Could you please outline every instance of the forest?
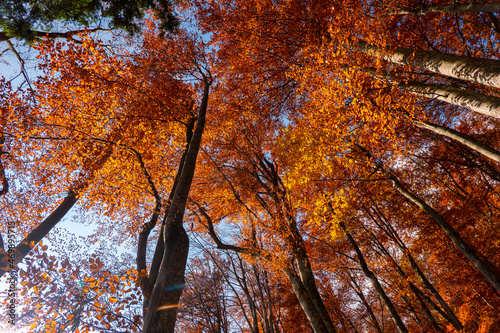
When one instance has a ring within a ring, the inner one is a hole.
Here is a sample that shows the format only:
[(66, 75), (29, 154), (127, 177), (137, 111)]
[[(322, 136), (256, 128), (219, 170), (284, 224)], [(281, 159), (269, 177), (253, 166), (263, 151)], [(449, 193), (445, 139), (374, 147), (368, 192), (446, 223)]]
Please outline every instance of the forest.
[(0, 58), (16, 75), (2, 71), (0, 81), (0, 266), (0, 332), (287, 333), (403, 333), (500, 332), (500, 2), (466, 0), (48, 0), (5, 0), (0, 3)]

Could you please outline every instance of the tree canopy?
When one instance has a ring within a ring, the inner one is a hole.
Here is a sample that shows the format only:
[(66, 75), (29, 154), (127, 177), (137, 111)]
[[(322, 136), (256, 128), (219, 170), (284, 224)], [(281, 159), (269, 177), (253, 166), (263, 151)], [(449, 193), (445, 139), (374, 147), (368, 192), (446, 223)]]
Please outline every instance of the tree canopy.
[(1, 31), (0, 40), (5, 40), (13, 37), (23, 39), (30, 42), (37, 38), (43, 37), (49, 32), (60, 22), (67, 26), (80, 26), (87, 27), (93, 25), (122, 29), (130, 33), (137, 33), (143, 24), (139, 21), (144, 18), (144, 11), (152, 9), (160, 22), (160, 27), (164, 30), (170, 31), (176, 28), (179, 23), (173, 12), (171, 1), (167, 0), (154, 1), (150, 0), (131, 1), (127, 0), (46, 0), (42, 1), (24, 0), (20, 1), (2, 0), (0, 4), (0, 27)]
[[(37, 51), (40, 74), (29, 86), (16, 86), (5, 78), (0, 81), (0, 202), (1, 206), (0, 271), (5, 278), (18, 277), (19, 294), (6, 297), (3, 306), (18, 304), (13, 323), (31, 332), (326, 332), (494, 332), (500, 330), (500, 186), (500, 71), (498, 2), (402, 1), (199, 0), (170, 2), (82, 1), (17, 3), (7, 6), (4, 27), (24, 27), (19, 30), (5, 30), (10, 36), (28, 39)], [(30, 33), (56, 20), (84, 25), (107, 16), (114, 26), (138, 33), (101, 39), (89, 30), (79, 30), (79, 38), (42, 38)], [(93, 231), (83, 238), (62, 228), (70, 218)], [(183, 22), (173, 33), (164, 34), (166, 23)], [(143, 9), (153, 9), (153, 15), (143, 17)]]

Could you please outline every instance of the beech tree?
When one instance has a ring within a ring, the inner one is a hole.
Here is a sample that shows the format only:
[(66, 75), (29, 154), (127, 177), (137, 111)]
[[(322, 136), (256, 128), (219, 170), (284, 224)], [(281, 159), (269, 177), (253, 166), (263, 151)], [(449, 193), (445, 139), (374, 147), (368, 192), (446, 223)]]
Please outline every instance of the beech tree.
[[(26, 234), (16, 248), (25, 304), (36, 304), (33, 309), (23, 309), (23, 322), (33, 331), (128, 331), (163, 332), (186, 331), (317, 332), (493, 332), (500, 329), (499, 181), (498, 58), (499, 23), (496, 3), (389, 1), (379, 2), (250, 0), (179, 2), (174, 9), (187, 21), (176, 35), (162, 36), (159, 17), (134, 21), (143, 34), (102, 43), (89, 33), (67, 43), (50, 38), (34, 46), (39, 50), (42, 74), (33, 83), (33, 90), (14, 89), (2, 80), (0, 162), (2, 218), (25, 221), (18, 230)], [(51, 241), (70, 238), (53, 227), (71, 207), (95, 225), (96, 231), (83, 246), (93, 253), (72, 253), (77, 246)], [(190, 252), (190, 237), (215, 247), (211, 250)], [(118, 259), (114, 254), (121, 243), (134, 250)], [(113, 246), (104, 247), (107, 238)]]

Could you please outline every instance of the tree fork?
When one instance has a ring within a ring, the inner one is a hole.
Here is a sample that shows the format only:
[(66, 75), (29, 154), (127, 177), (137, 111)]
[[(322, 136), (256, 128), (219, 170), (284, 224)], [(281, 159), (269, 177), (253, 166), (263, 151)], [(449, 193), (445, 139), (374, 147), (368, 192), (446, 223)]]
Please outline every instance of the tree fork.
[(159, 332), (170, 333), (174, 332), (178, 307), (178, 303), (184, 287), (184, 273), (186, 268), (189, 245), (189, 239), (183, 226), (183, 219), (187, 201), (195, 170), (197, 158), (205, 125), (205, 119), (208, 102), (210, 82), (207, 77), (203, 77), (204, 86), (202, 100), (199, 108), (196, 126), (190, 142), (180, 177), (171, 202), (164, 227), (164, 251), (158, 274), (151, 296), (144, 322), (143, 332), (148, 333)]

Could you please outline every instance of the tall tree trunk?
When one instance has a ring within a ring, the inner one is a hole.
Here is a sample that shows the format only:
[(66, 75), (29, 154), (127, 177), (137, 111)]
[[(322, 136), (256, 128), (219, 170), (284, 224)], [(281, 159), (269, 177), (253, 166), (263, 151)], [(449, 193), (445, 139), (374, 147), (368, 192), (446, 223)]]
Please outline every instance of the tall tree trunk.
[[(137, 258), (136, 256), (137, 271), (140, 272), (147, 269), (146, 260), (146, 252), (148, 239), (150, 232), (155, 226), (160, 214), (162, 206), (161, 198), (152, 179), (149, 174), (140, 156), (137, 152), (137, 156), (144, 174), (149, 184), (151, 190), (155, 198), (155, 206), (150, 221), (144, 225), (139, 235), (137, 249)], [(140, 284), (143, 295), (143, 316), (146, 316), (152, 290), (156, 282), (157, 277), (162, 260), (164, 249), (164, 237), (158, 237), (153, 259), (150, 266), (150, 270), (148, 275), (143, 275), (140, 281)], [(189, 147), (190, 142), (192, 138), (196, 118), (193, 114), (187, 123), (186, 134), (186, 146), (181, 157), (175, 178), (167, 202), (171, 203), (181, 176), (184, 164)], [(167, 215), (165, 214), (161, 227), (160, 235), (164, 235), (165, 225)], [(169, 212), (170, 204), (164, 211)]]
[[(79, 192), (83, 190), (90, 182), (93, 178), (96, 170), (99, 170), (106, 162), (110, 156), (113, 150), (113, 146), (111, 145), (101, 152), (102, 147), (96, 148), (88, 148), (97, 150), (95, 155), (90, 153), (88, 158), (83, 162), (83, 170), (75, 182), (70, 187), (67, 195), (55, 210), (47, 217), (34, 229), (14, 248), (10, 247), (9, 249), (15, 251), (15, 257), (13, 265), (20, 263), (36, 244), (42, 240), (61, 220), (77, 202)], [(6, 253), (2, 253), (0, 248), (0, 277), (3, 276), (11, 265), (11, 263), (8, 263)], [(108, 137), (111, 138), (118, 133), (114, 132)]]
[(421, 293), (420, 291), (413, 283), (409, 282), (409, 286), (412, 291), (417, 299), (419, 303), (421, 308), (425, 315), (428, 321), (429, 321), (436, 331), (440, 332), (444, 332), (443, 331), (436, 321), (420, 294)]
[[(321, 317), (326, 328), (328, 333), (336, 333), (336, 330), (331, 320), (328, 312), (320, 295), (316, 284), (314, 275), (307, 255), (302, 255), (296, 259), (297, 266), (300, 277), (301, 280), (320, 316)], [(302, 250), (305, 251), (305, 248)], [(303, 241), (301, 237), (302, 243)]]
[(500, 12), (500, 3), (496, 2), (489, 2), (487, 3), (475, 3), (459, 4), (459, 3), (447, 5), (439, 5), (423, 6), (422, 8), (413, 10), (412, 9), (406, 10), (400, 10), (389, 12), (388, 15), (413, 15), (417, 16), (424, 15), (428, 13), (453, 13), (451, 14), (460, 13), (485, 12), (491, 13), (492, 12)]
[(392, 239), (401, 250), (409, 262), (411, 267), (417, 274), (425, 287), (435, 298), (444, 310), (444, 314), (440, 311), (445, 319), (449, 321), (454, 326), (456, 330), (461, 331), (463, 326), (450, 307), (428, 279), (415, 260), (410, 251), (389, 222), (376, 205), (375, 205), (374, 209), (381, 222), (385, 226), (383, 226), (370, 214), (372, 219), (379, 227), (385, 233)]
[(329, 332), (323, 321), (323, 320), (305, 287), (301, 279), (292, 267), (283, 269), (284, 272), (291, 284), (294, 292), (307, 318), (313, 329), (314, 333), (329, 333)]
[(473, 58), (472, 57), (438, 53), (439, 52), (417, 50), (404, 48), (389, 48), (383, 49), (375, 46), (369, 45), (365, 42), (360, 42), (358, 45), (360, 51), (385, 59), (396, 64), (413, 66), (436, 73), (460, 79), (500, 88), (500, 61), (491, 59)]
[[(437, 323), (434, 317), (425, 303), (421, 296), (422, 292), (412, 283), (407, 275), (393, 256), (389, 252), (379, 239), (370, 231), (365, 228), (365, 231), (370, 234), (376, 245), (380, 250), (392, 263), (396, 269), (401, 278), (408, 286), (414, 295), (418, 302), (422, 311), (429, 322), (434, 328), (437, 331), (442, 332), (442, 330)], [(410, 301), (408, 298), (408, 302), (411, 307)]]
[(450, 128), (430, 123), (428, 122), (418, 121), (414, 124), (420, 128), (426, 129), (442, 136), (444, 136), (459, 142), (464, 145), (481, 154), (499, 163), (500, 163), (500, 152), (497, 151), (475, 139), (465, 134), (459, 132)]
[(470, 90), (462, 89), (442, 84), (427, 84), (416, 82), (411, 82), (398, 86), (409, 92), (433, 99), (437, 99), (454, 105), (460, 106), (479, 113), (499, 119), (500, 119), (500, 98), (482, 94)]
[(401, 318), (397, 312), (392, 302), (383, 289), (374, 273), (369, 269), (361, 251), (356, 242), (350, 233), (345, 226), (344, 222), (340, 222), (339, 225), (346, 235), (349, 242), (354, 249), (357, 255), (359, 263), (361, 267), (364, 274), (369, 278), (382, 301), (388, 310), (397, 328), (400, 333), (409, 333)]
[(184, 276), (189, 248), (189, 239), (183, 225), (183, 219), (187, 201), (195, 170), (197, 158), (205, 125), (205, 117), (208, 104), (209, 82), (205, 78), (203, 96), (199, 109), (196, 127), (190, 142), (180, 177), (167, 216), (164, 228), (164, 250), (162, 260), (150, 299), (144, 323), (143, 332), (148, 333), (173, 333), (175, 326), (179, 301), (185, 282)]
[(481, 259), (477, 253), (468, 245), (448, 222), (435, 210), (419, 197), (409, 191), (401, 185), (399, 181), (394, 175), (389, 173), (388, 175), (392, 182), (395, 189), (412, 202), (422, 209), (443, 229), (450, 239), (465, 256), (483, 275), (497, 291), (500, 291), (500, 276), (496, 274), (492, 265), (489, 261)]
[(383, 333), (383, 332), (370, 305), (366, 299), (363, 293), (362, 289), (356, 281), (355, 278), (350, 275), (349, 276), (351, 283), (352, 281), (352, 286), (355, 292), (361, 300), (362, 303), (366, 309), (371, 319), (372, 323), (373, 326), (378, 333)]
[(316, 310), (323, 322), (324, 326), (329, 333), (336, 333), (335, 327), (324, 304), (315, 281), (314, 274), (312, 270), (304, 240), (298, 228), (294, 213), (286, 194), (287, 192), (274, 164), (262, 156), (256, 156), (259, 162), (254, 166), (262, 172), (262, 176), (257, 175), (256, 179), (271, 196), (276, 209), (275, 214), (270, 210), (268, 205), (259, 197), (259, 201), (265, 210), (267, 210), (271, 218), (280, 221), (282, 231), (285, 235), (285, 241), (293, 253), (294, 259), (301, 282)]

